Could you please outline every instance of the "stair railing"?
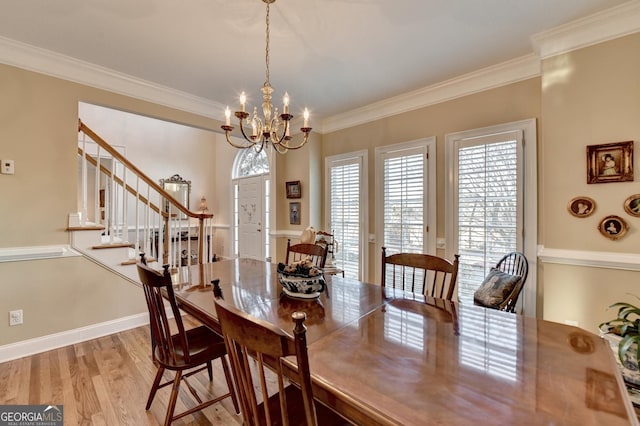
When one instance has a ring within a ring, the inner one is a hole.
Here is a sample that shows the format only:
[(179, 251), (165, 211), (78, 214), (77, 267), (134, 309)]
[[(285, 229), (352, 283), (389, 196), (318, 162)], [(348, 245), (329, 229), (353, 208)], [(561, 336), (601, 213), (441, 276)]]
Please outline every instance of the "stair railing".
[[(214, 232), (212, 214), (191, 211), (129, 161), (117, 150), (79, 120), (78, 132), (83, 134), (78, 147), (78, 153), (81, 159), (80, 218), (81, 226), (104, 226), (103, 242), (107, 245), (133, 246), (133, 252), (128, 261), (135, 262), (142, 250), (148, 257), (175, 268), (193, 264), (192, 239), (197, 240), (197, 263), (201, 265), (210, 261), (213, 255), (213, 240)], [(93, 152), (89, 152), (87, 138), (96, 144)], [(188, 219), (180, 219), (184, 214)]]

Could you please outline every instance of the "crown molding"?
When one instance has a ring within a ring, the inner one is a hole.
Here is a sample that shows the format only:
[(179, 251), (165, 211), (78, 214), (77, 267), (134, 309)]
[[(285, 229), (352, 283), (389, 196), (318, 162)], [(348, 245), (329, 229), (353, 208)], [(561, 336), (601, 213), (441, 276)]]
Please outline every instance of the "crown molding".
[(640, 0), (633, 0), (626, 3), (552, 29), (531, 36), (531, 41), (534, 49), (542, 59), (557, 55), (631, 34), (640, 31)]
[(337, 115), (325, 118), (322, 123), (321, 133), (326, 133), (350, 127), (410, 111), (479, 92), (539, 76), (541, 72), (539, 58), (533, 53), (485, 68), (439, 83), (377, 102)]
[(224, 106), (216, 102), (144, 80), (100, 66), (7, 38), (0, 37), (0, 63), (16, 67), (108, 91), (211, 118), (217, 119), (224, 116)]
[[(549, 57), (640, 31), (640, 0), (632, 0), (621, 5), (532, 36), (531, 40), (535, 53), (488, 67), (439, 83), (364, 106), (347, 112), (324, 118), (318, 127), (318, 133), (323, 134), (366, 123), (531, 78), (540, 76), (540, 60)], [(224, 105), (210, 100), (137, 78), (103, 67), (0, 36), (0, 62), (9, 65), (116, 93), (218, 120), (224, 116)]]

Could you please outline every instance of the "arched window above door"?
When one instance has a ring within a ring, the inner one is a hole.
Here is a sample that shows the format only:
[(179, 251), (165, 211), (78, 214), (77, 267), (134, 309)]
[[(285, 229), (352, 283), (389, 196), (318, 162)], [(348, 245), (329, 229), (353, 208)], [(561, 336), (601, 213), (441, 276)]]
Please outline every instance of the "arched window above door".
[(265, 149), (258, 153), (253, 149), (244, 149), (239, 151), (236, 157), (233, 172), (233, 179), (259, 175), (269, 173), (269, 160)]

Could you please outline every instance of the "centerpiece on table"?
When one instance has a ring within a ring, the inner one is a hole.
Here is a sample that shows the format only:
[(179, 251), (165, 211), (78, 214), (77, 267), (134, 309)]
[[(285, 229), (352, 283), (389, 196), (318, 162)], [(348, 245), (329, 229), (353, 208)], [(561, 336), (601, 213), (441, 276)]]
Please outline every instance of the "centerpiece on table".
[(316, 267), (310, 259), (307, 258), (290, 264), (279, 263), (277, 269), (279, 282), (282, 287), (285, 294), (291, 297), (298, 298), (311, 299), (319, 297), (324, 290), (326, 285), (322, 269)]

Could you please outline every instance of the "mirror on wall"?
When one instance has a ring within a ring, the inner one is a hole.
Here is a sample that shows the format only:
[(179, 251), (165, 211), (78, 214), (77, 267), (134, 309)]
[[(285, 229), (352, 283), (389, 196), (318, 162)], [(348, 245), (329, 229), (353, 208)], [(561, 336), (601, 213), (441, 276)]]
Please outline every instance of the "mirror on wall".
[[(164, 190), (188, 209), (190, 205), (189, 203), (190, 199), (191, 181), (183, 179), (179, 174), (175, 174), (167, 179), (160, 179), (160, 184)], [(165, 199), (164, 206), (164, 212), (169, 212), (169, 202)], [(187, 219), (187, 215), (181, 212), (177, 212), (178, 218), (181, 219)]]

